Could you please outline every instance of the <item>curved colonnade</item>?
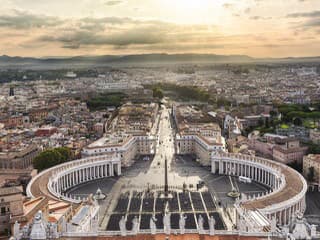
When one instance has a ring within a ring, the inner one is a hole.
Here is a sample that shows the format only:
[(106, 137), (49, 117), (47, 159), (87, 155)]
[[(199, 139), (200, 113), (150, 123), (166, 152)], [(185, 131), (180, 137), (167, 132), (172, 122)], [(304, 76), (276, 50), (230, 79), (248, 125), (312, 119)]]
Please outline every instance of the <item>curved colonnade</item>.
[(254, 210), (258, 210), (266, 216), (270, 220), (275, 218), (278, 224), (283, 225), (288, 224), (291, 217), (297, 212), (299, 212), (303, 214), (306, 208), (305, 197), (307, 190), (307, 184), (303, 176), (293, 169), (283, 164), (266, 159), (248, 155), (224, 153), (220, 153), (220, 154), (212, 156), (212, 172), (227, 175), (247, 177), (261, 184), (268, 186), (272, 190), (268, 193), (251, 199), (242, 199), (240, 205), (244, 211)]
[(65, 194), (65, 191), (78, 185), (86, 182), (102, 178), (114, 176), (121, 175), (121, 162), (120, 158), (114, 155), (103, 155), (105, 156), (90, 157), (65, 163), (51, 168), (44, 171), (40, 173), (35, 177), (31, 180), (27, 187), (27, 195), (30, 197), (39, 197), (35, 196), (40, 192), (34, 189), (35, 185), (40, 184), (43, 179), (48, 181), (41, 183), (45, 184), (48, 191), (47, 193), (41, 192), (42, 194), (46, 194), (47, 197), (59, 199), (74, 203), (80, 203), (83, 199), (78, 198)]
[[(266, 159), (247, 155), (224, 153), (212, 156), (211, 162), (212, 172), (227, 175), (247, 177), (261, 184), (268, 186), (271, 190), (268, 194), (249, 199), (241, 199), (240, 206), (245, 211), (258, 210), (266, 216), (271, 221), (274, 217), (280, 225), (288, 224), (291, 217), (297, 212), (304, 213), (306, 207), (305, 200), (305, 195), (307, 191), (307, 184), (304, 178), (297, 172), (291, 168), (283, 164)], [(27, 195), (30, 197), (38, 197), (41, 193), (51, 198), (61, 199), (73, 203), (79, 203), (83, 200), (65, 194), (65, 191), (80, 184), (97, 179), (119, 175), (121, 174), (121, 159), (115, 155), (105, 155), (103, 156), (90, 157), (65, 163), (46, 170), (42, 172), (32, 179), (27, 188)], [(38, 189), (34, 190), (34, 188), (41, 188), (40, 184), (44, 184), (41, 191)], [(42, 191), (45, 187), (47, 191)]]

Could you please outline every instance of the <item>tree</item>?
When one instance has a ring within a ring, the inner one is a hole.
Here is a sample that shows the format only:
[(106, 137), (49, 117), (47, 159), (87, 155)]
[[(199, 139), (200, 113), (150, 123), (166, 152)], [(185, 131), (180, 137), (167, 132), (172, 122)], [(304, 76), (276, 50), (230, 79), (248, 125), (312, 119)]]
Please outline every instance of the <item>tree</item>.
[(33, 161), (33, 164), (34, 168), (38, 169), (38, 171), (42, 171), (43, 170), (57, 165), (66, 162), (70, 160), (71, 156), (71, 152), (69, 148), (65, 147), (58, 147), (60, 148), (48, 149), (38, 154)]
[(301, 119), (302, 118), (297, 117), (293, 120), (293, 124), (297, 126), (301, 126), (303, 123)]
[(162, 99), (164, 95), (162, 89), (158, 87), (154, 87), (156, 88), (153, 88), (153, 97), (155, 98)]
[(308, 170), (307, 179), (309, 182), (313, 182), (314, 180), (314, 175), (315, 177), (314, 171), (314, 167), (310, 167)]
[(277, 112), (273, 110), (272, 109), (269, 113), (272, 119), (276, 117), (277, 116)]
[(269, 128), (270, 127), (269, 124), (269, 118), (266, 118), (265, 121), (265, 128)]
[(261, 126), (263, 126), (264, 125), (264, 121), (261, 117), (258, 121), (258, 125)]
[(70, 149), (66, 147), (58, 147), (60, 148), (55, 148), (55, 152), (56, 150), (60, 155), (61, 153), (62, 158), (60, 162), (65, 162), (69, 160), (72, 154)]
[(304, 144), (308, 146), (308, 154), (320, 154), (320, 146), (317, 144), (311, 143), (313, 142), (309, 142)]

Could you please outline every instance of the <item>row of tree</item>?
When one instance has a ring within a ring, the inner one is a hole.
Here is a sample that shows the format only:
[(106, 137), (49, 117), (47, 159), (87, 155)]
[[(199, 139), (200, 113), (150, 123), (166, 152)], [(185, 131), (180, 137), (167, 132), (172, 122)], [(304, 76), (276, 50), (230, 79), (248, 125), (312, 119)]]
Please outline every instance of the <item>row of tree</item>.
[(209, 91), (207, 91), (195, 86), (184, 86), (178, 85), (171, 83), (159, 83), (155, 85), (147, 85), (145, 86), (153, 90), (154, 97), (161, 98), (163, 97), (163, 91), (172, 92), (174, 92), (176, 97), (181, 99), (184, 100), (191, 100), (196, 101), (207, 102), (210, 100), (210, 96), (208, 92)]
[(286, 105), (281, 105), (278, 107), (278, 111), (282, 114), (282, 119), (286, 122), (291, 122), (298, 118), (303, 119), (320, 119), (320, 110), (318, 109), (318, 105), (303, 105), (293, 104), (290, 104)]
[(119, 107), (123, 102), (127, 95), (123, 93), (102, 93), (98, 95), (91, 98), (87, 100), (87, 105), (90, 110), (98, 110), (105, 109), (110, 106), (112, 106)]
[(33, 161), (33, 166), (39, 171), (41, 171), (57, 165), (71, 160), (72, 156), (72, 153), (70, 149), (66, 147), (57, 147), (59, 148), (48, 149), (38, 154)]

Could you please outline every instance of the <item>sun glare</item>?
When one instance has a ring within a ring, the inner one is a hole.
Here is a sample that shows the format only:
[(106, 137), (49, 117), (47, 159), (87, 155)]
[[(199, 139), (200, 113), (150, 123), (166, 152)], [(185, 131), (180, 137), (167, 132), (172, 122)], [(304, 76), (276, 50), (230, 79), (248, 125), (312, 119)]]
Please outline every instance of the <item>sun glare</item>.
[(180, 23), (208, 23), (215, 19), (219, 18), (224, 13), (222, 7), (226, 0), (173, 0), (175, 1), (169, 0), (162, 0), (160, 3), (162, 9), (166, 9), (167, 14), (171, 13), (171, 16), (174, 15), (176, 21)]
[(170, 1), (171, 4), (177, 8), (183, 9), (186, 10), (186, 9), (190, 10), (194, 10), (205, 9), (209, 7), (214, 4), (214, 1), (212, 0), (177, 0), (173, 1)]

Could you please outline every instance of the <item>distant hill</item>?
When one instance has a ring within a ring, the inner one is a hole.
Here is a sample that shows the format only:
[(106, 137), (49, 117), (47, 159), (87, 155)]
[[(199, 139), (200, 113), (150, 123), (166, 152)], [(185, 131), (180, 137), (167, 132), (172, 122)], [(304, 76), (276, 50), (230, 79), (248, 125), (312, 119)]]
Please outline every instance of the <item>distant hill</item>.
[(92, 56), (81, 56), (65, 58), (42, 58), (20, 57), (11, 57), (6, 55), (0, 56), (0, 66), (10, 66), (15, 65), (19, 66), (34, 65), (49, 65), (47, 64), (62, 65), (68, 64), (75, 65), (97, 65), (120, 64), (155, 63), (163, 63), (174, 62), (189, 63), (205, 62), (209, 63), (222, 62), (244, 62), (253, 61), (254, 59), (248, 56), (242, 55), (225, 55), (203, 54), (143, 54), (139, 55), (128, 55), (120, 56), (114, 55)]
[(91, 56), (62, 57), (58, 58), (53, 57), (43, 58), (21, 57), (11, 57), (6, 55), (0, 56), (0, 67), (19, 68), (66, 68), (70, 67), (93, 66), (122, 65), (131, 65), (152, 64), (157, 63), (157, 64), (180, 63), (239, 63), (262, 62), (288, 62), (311, 61), (319, 61), (320, 57), (300, 58), (272, 58), (258, 59), (243, 55), (226, 55), (204, 54), (140, 54), (136, 55), (113, 55)]

